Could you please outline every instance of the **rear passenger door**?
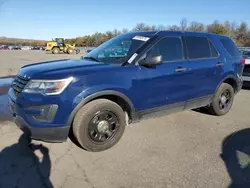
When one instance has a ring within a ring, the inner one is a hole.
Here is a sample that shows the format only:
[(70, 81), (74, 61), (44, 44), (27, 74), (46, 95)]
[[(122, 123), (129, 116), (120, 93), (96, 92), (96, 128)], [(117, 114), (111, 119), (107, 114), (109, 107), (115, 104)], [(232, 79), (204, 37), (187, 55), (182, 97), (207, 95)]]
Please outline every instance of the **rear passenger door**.
[(214, 91), (217, 86), (219, 79), (220, 81), (220, 76), (223, 71), (224, 64), (223, 59), (220, 59), (219, 54), (212, 41), (208, 38), (206, 34), (192, 33), (186, 33), (185, 39), (186, 47), (187, 57), (189, 61), (189, 71), (193, 76), (193, 80), (190, 84), (191, 90), (187, 94), (187, 98), (190, 99), (204, 98), (208, 97), (213, 94)]

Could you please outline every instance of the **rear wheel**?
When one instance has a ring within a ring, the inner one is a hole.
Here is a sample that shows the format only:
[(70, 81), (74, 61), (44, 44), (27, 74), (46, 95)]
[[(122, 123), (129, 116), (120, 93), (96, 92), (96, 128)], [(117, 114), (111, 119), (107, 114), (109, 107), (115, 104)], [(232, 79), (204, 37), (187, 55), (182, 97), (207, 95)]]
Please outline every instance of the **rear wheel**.
[(72, 48), (68, 48), (67, 51), (68, 54), (73, 54), (74, 50)]
[(226, 83), (222, 83), (216, 93), (213, 99), (210, 108), (209, 106), (209, 110), (212, 114), (220, 116), (227, 114), (231, 108), (234, 100), (234, 90), (232, 86)]
[(124, 132), (126, 123), (125, 122), (125, 114), (122, 108), (117, 104), (109, 100), (105, 99), (98, 99), (84, 105), (77, 113), (74, 119), (73, 124), (73, 131), (74, 135), (81, 146), (86, 150), (96, 152), (105, 150), (110, 148), (118, 142), (122, 136)]
[(52, 53), (55, 54), (59, 54), (60, 50), (58, 47), (54, 47), (52, 50)]

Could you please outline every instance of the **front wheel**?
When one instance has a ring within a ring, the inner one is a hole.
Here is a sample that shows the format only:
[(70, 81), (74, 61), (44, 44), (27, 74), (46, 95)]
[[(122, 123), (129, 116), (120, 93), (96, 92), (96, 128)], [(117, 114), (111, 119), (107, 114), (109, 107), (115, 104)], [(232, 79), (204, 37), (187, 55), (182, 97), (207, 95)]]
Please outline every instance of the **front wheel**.
[(233, 104), (234, 98), (234, 90), (232, 86), (226, 83), (222, 83), (219, 87), (213, 99), (210, 108), (209, 106), (209, 111), (213, 114), (219, 116), (221, 116), (227, 114), (231, 108)]
[(68, 48), (67, 51), (68, 54), (73, 54), (74, 50), (72, 48)]
[(125, 114), (122, 108), (117, 104), (109, 100), (105, 99), (98, 99), (88, 103), (81, 108), (77, 113), (74, 119), (73, 124), (73, 133), (80, 145), (85, 149), (89, 151), (96, 152), (105, 150), (110, 148), (118, 142), (122, 136), (124, 132), (126, 123), (125, 122)]

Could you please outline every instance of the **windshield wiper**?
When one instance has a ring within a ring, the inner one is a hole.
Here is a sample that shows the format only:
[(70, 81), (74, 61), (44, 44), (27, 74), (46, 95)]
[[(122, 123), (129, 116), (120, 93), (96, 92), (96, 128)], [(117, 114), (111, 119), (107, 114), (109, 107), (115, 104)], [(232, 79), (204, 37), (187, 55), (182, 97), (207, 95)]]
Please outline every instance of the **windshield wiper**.
[(83, 58), (86, 59), (92, 60), (98, 62), (100, 62), (97, 58), (89, 56)]

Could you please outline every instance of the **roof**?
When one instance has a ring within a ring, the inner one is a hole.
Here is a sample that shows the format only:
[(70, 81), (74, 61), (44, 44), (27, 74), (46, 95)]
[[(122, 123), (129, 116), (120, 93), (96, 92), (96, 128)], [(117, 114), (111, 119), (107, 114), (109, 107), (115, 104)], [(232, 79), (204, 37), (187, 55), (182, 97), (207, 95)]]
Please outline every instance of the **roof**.
[(154, 35), (159, 31), (135, 31), (133, 32), (129, 32), (129, 34), (134, 35), (135, 34), (140, 35), (149, 36), (149, 37)]
[(160, 35), (166, 35), (170, 33), (181, 34), (187, 33), (188, 34), (193, 34), (204, 35), (204, 34), (212, 36), (229, 37), (225, 35), (221, 35), (212, 33), (202, 32), (186, 31), (181, 31), (175, 30), (177, 31), (165, 30), (156, 30), (154, 31), (145, 31), (129, 32), (132, 34), (144, 35), (145, 37), (145, 35), (148, 36), (152, 36), (156, 34), (156, 33)]

